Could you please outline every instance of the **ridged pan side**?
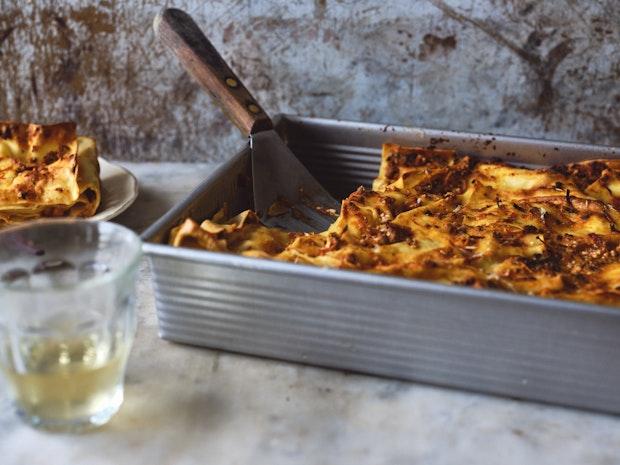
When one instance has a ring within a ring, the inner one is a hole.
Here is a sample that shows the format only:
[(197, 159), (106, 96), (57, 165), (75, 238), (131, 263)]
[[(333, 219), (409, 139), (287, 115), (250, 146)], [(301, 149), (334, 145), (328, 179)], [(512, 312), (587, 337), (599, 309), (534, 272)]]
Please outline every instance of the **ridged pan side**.
[(376, 148), (355, 147), (350, 145), (338, 144), (305, 143), (301, 144), (292, 144), (291, 149), (307, 168), (331, 191), (339, 197), (345, 197), (361, 185), (369, 187), (377, 176), (381, 158), (381, 150)]
[(290, 264), (282, 264), (283, 270), (248, 269), (222, 264), (209, 264), (156, 255), (151, 258), (154, 269), (155, 289), (161, 336), (170, 340), (328, 367), (425, 382), (591, 409), (620, 412), (620, 366), (614, 362), (620, 355), (620, 319), (611, 313), (586, 314), (571, 302), (564, 306), (556, 301), (546, 301), (513, 311), (510, 303), (512, 296), (493, 293), (478, 297), (452, 292), (437, 293), (436, 285), (418, 286), (414, 292), (405, 286), (387, 288), (381, 283), (359, 282), (293, 274), (286, 271)]

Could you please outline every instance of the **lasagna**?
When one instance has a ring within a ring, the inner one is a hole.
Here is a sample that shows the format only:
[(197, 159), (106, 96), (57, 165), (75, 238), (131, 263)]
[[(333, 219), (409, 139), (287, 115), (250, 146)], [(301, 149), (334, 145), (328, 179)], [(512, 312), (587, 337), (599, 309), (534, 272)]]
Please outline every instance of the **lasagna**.
[(620, 306), (620, 160), (594, 160), (543, 169), (532, 169), (460, 155), (452, 150), (406, 147), (384, 143), (379, 174), (371, 189), (361, 187), (343, 200), (341, 210), (327, 231), (316, 233), (300, 233), (265, 227), (251, 210), (228, 219), (224, 210), (199, 223), (189, 218), (170, 232), (170, 244), (340, 269), (358, 270), (481, 288), (491, 288), (533, 295)]
[(43, 217), (86, 217), (94, 215), (100, 203), (100, 194), (99, 167), (96, 148), (94, 140), (87, 137), (77, 137), (75, 123), (64, 123), (52, 125), (25, 124), (9, 122), (0, 122), (0, 227)]

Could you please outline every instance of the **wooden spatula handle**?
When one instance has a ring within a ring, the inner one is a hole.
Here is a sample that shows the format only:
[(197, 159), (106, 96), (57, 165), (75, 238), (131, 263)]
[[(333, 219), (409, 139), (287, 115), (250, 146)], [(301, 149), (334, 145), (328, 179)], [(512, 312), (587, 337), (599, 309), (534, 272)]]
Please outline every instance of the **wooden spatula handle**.
[(208, 91), (234, 124), (247, 136), (251, 134), (273, 128), (272, 122), (269, 117), (264, 111), (188, 14), (178, 9), (163, 9), (154, 20), (154, 29), (159, 39), (175, 53), (185, 69), (204, 89)]

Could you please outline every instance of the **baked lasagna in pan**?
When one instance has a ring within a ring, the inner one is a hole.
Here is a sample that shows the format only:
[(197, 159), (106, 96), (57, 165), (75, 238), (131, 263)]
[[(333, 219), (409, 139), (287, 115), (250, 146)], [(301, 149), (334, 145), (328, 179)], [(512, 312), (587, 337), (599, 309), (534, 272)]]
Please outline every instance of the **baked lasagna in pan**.
[[(459, 155), (453, 150), (406, 147), (384, 143), (379, 174), (370, 190), (361, 187), (343, 200), (341, 211), (328, 230), (320, 233), (297, 233), (263, 226), (254, 212), (248, 210), (228, 220), (225, 209), (201, 223), (188, 219), (170, 232), (170, 244), (175, 245), (336, 268), (374, 272), (482, 288), (494, 288), (540, 296), (568, 299), (620, 307), (620, 160), (594, 160), (543, 169), (533, 169)], [(284, 204), (270, 209), (274, 216), (287, 211)]]
[(45, 217), (86, 217), (94, 215), (99, 205), (101, 194), (96, 146), (94, 140), (87, 137), (77, 137), (75, 123), (64, 123), (52, 125), (25, 124), (9, 122), (0, 122), (0, 227), (25, 221)]

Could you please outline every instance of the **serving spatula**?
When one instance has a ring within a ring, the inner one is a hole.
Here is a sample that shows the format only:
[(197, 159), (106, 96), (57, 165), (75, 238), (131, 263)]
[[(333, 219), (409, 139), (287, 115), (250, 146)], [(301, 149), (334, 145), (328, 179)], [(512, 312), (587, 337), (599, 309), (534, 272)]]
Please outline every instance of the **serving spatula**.
[(324, 231), (334, 221), (334, 213), (339, 211), (340, 205), (309, 172), (295, 156), (274, 129), (272, 121), (187, 13), (177, 9), (165, 9), (154, 19), (154, 29), (160, 40), (173, 51), (185, 69), (213, 98), (230, 119), (249, 140), (251, 149), (254, 204), (254, 208), (265, 225), (281, 227), (291, 231), (313, 232)]

